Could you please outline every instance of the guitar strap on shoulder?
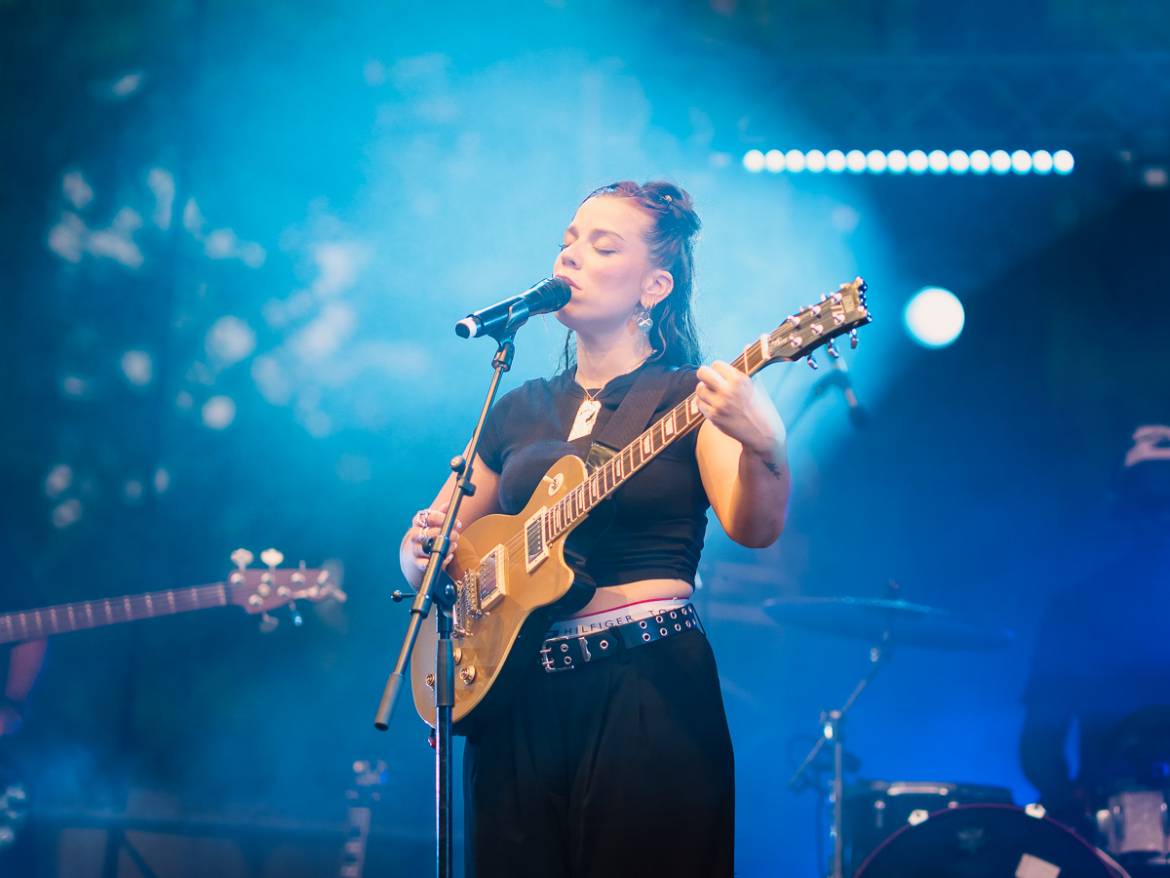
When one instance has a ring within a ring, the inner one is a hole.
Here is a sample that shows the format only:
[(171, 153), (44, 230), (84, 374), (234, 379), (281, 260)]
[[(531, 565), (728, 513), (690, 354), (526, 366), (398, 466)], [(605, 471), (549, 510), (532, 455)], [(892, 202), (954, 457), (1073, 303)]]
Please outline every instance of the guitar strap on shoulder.
[(586, 460), (587, 471), (592, 472), (632, 442), (646, 427), (658, 406), (666, 390), (668, 371), (654, 367), (643, 370), (638, 376), (615, 412), (592, 442)]

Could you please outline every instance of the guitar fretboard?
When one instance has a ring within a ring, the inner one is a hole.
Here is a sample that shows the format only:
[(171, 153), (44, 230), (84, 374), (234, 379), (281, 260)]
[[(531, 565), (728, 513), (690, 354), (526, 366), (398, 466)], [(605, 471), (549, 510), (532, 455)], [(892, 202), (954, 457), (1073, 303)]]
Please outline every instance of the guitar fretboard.
[(0, 644), (30, 640), (85, 629), (225, 605), (229, 602), (225, 584), (217, 584), (57, 605), (43, 608), (0, 615)]
[[(692, 393), (623, 449), (596, 469), (581, 485), (567, 494), (547, 511), (546, 523), (549, 540), (555, 539), (581, 521), (595, 507), (673, 442), (695, 429), (704, 420), (696, 394)], [(768, 345), (774, 341), (775, 332), (749, 345), (730, 365), (751, 376), (768, 364)]]

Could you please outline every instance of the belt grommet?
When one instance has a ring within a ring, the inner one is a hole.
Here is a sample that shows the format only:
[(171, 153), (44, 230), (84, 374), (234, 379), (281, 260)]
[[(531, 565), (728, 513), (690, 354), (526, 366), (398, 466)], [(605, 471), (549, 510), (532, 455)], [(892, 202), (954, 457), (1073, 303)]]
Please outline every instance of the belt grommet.
[(570, 646), (566, 643), (562, 643), (560, 647), (562, 652), (567, 652)]
[(647, 622), (645, 621), (641, 621), (640, 623), (639, 621), (639, 626), (643, 629), (647, 629)]
[(651, 635), (647, 632), (642, 634), (642, 637), (643, 641), (647, 642), (651, 640)]
[(681, 624), (677, 623), (675, 623), (674, 627), (675, 631), (680, 631), (683, 629), (682, 628)]
[(663, 627), (664, 628), (660, 628), (660, 636), (664, 637), (668, 636), (668, 632), (669, 633), (667, 628)]
[(692, 623), (689, 619), (685, 622), (685, 626), (688, 628), (692, 627)]
[(569, 656), (564, 656), (563, 659), (565, 666), (572, 666), (572, 658)]
[(672, 611), (670, 614), (670, 618), (673, 619), (677, 618), (677, 612)]
[(655, 622), (660, 623), (664, 620), (662, 615), (659, 615), (655, 617)]
[(600, 648), (604, 650), (608, 648), (608, 640), (607, 640), (602, 639), (599, 643)]

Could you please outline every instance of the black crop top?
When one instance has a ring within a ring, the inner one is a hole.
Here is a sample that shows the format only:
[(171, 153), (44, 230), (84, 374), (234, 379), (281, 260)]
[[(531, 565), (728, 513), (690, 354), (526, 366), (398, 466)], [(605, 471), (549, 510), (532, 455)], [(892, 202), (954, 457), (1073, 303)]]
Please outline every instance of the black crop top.
[[(655, 578), (677, 578), (693, 584), (706, 530), (709, 501), (701, 481), (695, 453), (697, 429), (675, 441), (592, 512), (587, 520), (568, 535), (564, 554), (580, 585), (602, 587)], [(500, 475), (499, 498), (503, 511), (511, 515), (521, 511), (550, 465), (568, 452), (585, 459), (594, 436), (601, 432), (642, 370), (654, 370), (667, 385), (651, 422), (691, 394), (697, 382), (694, 369), (672, 370), (652, 363), (608, 382), (596, 398), (603, 404), (590, 435), (566, 442), (584, 393), (575, 381), (573, 368), (550, 379), (532, 379), (500, 398), (488, 416), (478, 453), (485, 464)]]

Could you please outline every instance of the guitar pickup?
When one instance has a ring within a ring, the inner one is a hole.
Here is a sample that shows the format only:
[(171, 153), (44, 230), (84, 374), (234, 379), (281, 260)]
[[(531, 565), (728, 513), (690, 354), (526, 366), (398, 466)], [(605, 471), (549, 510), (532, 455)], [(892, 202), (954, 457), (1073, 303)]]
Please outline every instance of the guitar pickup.
[(526, 569), (530, 574), (548, 555), (548, 550), (544, 534), (544, 523), (546, 515), (546, 509), (542, 506), (525, 524), (524, 536), (526, 553)]
[(498, 545), (483, 558), (473, 577), (475, 609), (476, 616), (489, 610), (505, 595), (505, 550), (503, 546)]

